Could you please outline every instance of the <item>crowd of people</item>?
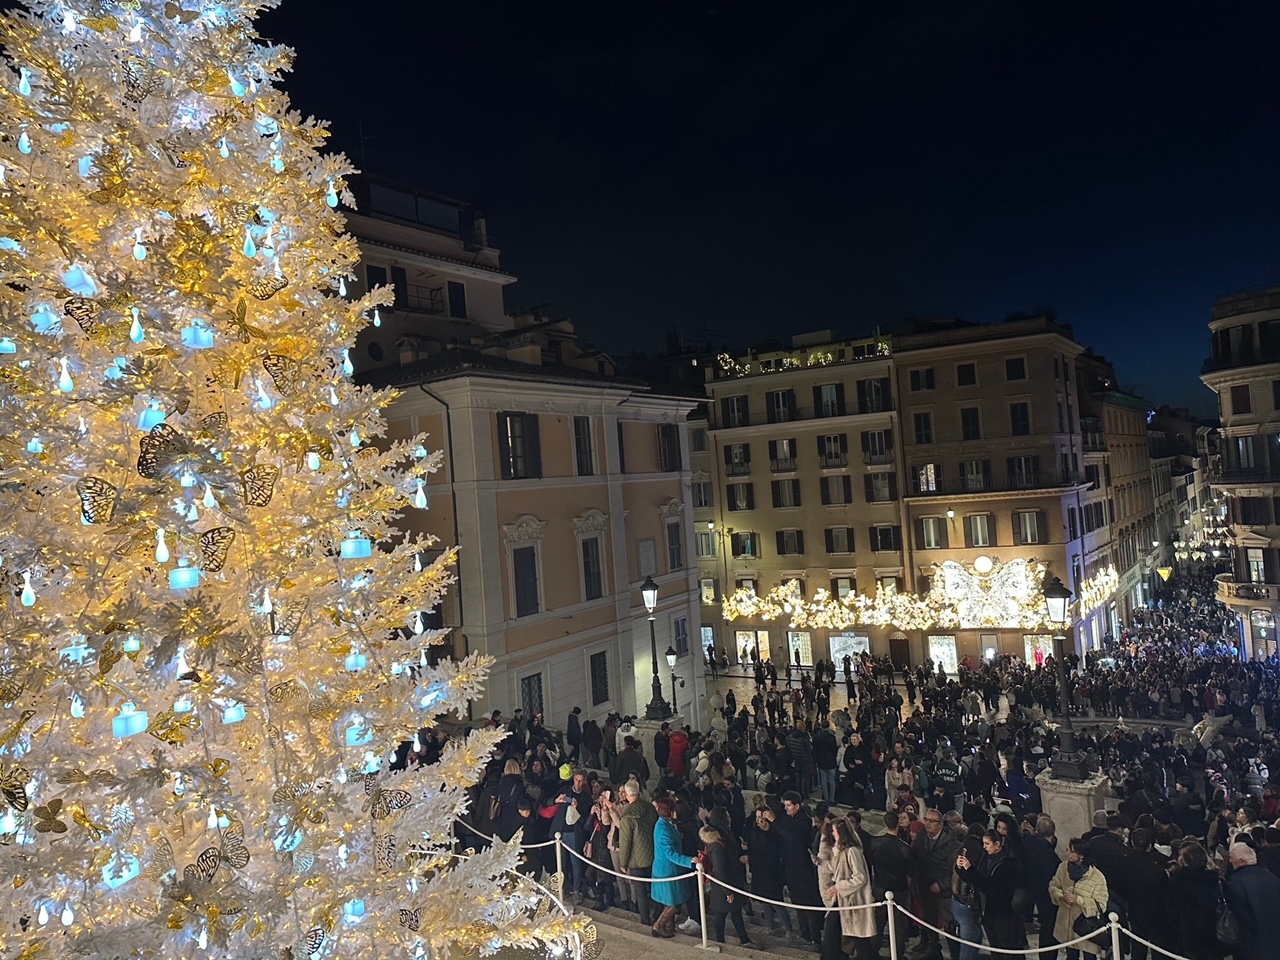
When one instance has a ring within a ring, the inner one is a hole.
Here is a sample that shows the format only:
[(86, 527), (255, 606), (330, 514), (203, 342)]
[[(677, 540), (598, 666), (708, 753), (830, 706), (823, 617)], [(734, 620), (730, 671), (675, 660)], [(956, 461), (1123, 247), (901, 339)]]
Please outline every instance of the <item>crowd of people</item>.
[[(892, 915), (899, 943), (914, 960), (973, 960), (979, 949), (940, 936), (937, 931), (1012, 951), (1028, 948), (1028, 931), (1042, 948), (1093, 935), (1066, 950), (1069, 960), (1107, 950), (1106, 915), (1118, 912), (1126, 929), (1125, 952), (1146, 960), (1145, 940), (1190, 960), (1280, 960), (1280, 938), (1269, 935), (1268, 916), (1280, 916), (1280, 805), (1269, 771), (1280, 765), (1276, 736), (1280, 665), (1274, 660), (1243, 663), (1233, 654), (1209, 579), (1188, 577), (1098, 654), (1070, 662), (1069, 708), (1078, 718), (1077, 748), (1110, 780), (1108, 807), (1082, 837), (1060, 837), (1043, 807), (1036, 776), (1050, 762), (1061, 708), (1053, 659), (1030, 664), (1008, 657), (960, 665), (954, 676), (929, 662), (909, 671), (872, 657), (800, 671), (788, 682), (759, 672), (750, 703), (738, 704), (733, 690), (713, 693), (708, 731), (663, 727), (645, 743), (627, 717), (610, 717), (601, 725), (571, 713), (562, 738), (548, 732), (538, 717), (490, 718), (508, 732), (459, 832), (465, 845), (522, 834), (526, 872), (555, 871), (555, 848), (530, 846), (559, 833), (565, 845), (566, 893), (577, 902), (635, 911), (658, 938), (698, 932), (698, 888), (685, 875), (698, 863), (712, 880), (706, 890), (708, 933), (722, 943), (729, 924), (742, 944), (752, 943), (746, 919), (754, 917), (762, 931), (813, 947), (826, 960), (877, 957)], [(905, 911), (833, 909), (881, 902), (889, 891)], [(415, 742), (404, 762), (423, 762)]]

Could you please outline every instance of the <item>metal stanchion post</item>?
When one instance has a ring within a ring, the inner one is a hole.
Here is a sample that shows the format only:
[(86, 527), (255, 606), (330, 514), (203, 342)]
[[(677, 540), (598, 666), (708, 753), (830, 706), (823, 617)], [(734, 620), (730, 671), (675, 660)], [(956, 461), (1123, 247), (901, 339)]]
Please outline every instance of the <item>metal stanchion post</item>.
[[(708, 921), (706, 907), (706, 895), (704, 881), (704, 865), (700, 861), (695, 863), (696, 874), (695, 881), (697, 886), (702, 943), (700, 948), (707, 950), (712, 948), (708, 939)], [(714, 949), (719, 950), (718, 944)]]
[(887, 903), (887, 915), (889, 942), (890, 960), (898, 960), (898, 950), (895, 911), (897, 907), (894, 901), (894, 895), (892, 891), (886, 891), (885, 896)]
[(1113, 912), (1108, 915), (1109, 921), (1112, 952), (1112, 957), (1118, 960), (1122, 957), (1121, 949), (1120, 928), (1119, 916)]
[(554, 836), (555, 842), (555, 851), (557, 870), (557, 874), (559, 878), (560, 889), (557, 893), (561, 900), (567, 904), (568, 898), (566, 890), (563, 855), (562, 838), (562, 832), (556, 832)]

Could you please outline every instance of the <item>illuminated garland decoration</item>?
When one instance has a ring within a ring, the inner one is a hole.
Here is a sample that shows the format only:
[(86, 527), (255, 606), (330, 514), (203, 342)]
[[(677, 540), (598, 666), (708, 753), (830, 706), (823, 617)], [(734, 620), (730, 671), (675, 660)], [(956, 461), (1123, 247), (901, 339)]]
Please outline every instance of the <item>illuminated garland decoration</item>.
[(1079, 591), (1078, 602), (1078, 610), (1082, 613), (1092, 610), (1106, 602), (1115, 592), (1119, 583), (1119, 577), (1114, 565), (1108, 565), (1082, 584)]
[(1046, 623), (1042, 589), (1045, 567), (1043, 563), (1018, 559), (1003, 564), (996, 560), (985, 574), (951, 560), (936, 566), (929, 593), (922, 596), (901, 593), (892, 587), (878, 586), (874, 597), (852, 594), (843, 598), (833, 597), (828, 590), (819, 588), (810, 601), (798, 597), (798, 581), (787, 581), (761, 597), (748, 588), (741, 588), (724, 599), (721, 611), (726, 622), (742, 618), (769, 621), (789, 617), (789, 627), (838, 630), (856, 626), (890, 626), (904, 630), (920, 630), (935, 627), (947, 629), (998, 628), (1037, 629)]

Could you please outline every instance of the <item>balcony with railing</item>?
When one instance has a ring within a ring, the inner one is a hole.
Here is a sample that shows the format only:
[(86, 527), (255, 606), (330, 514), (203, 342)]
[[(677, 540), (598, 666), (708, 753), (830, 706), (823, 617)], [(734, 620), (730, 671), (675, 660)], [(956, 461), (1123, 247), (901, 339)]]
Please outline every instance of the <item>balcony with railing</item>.
[(1225, 603), (1232, 601), (1265, 602), (1280, 602), (1280, 585), (1252, 582), (1237, 583), (1233, 574), (1225, 573), (1216, 576), (1216, 599)]
[(890, 465), (894, 464), (894, 454), (890, 451), (869, 451), (864, 451), (864, 463), (869, 466)]
[(1081, 485), (1085, 482), (1082, 474), (1076, 471), (1042, 471), (1034, 473), (949, 478), (937, 482), (931, 490), (913, 489), (906, 496), (914, 498), (921, 498), (962, 495), (971, 493), (1008, 492), (1062, 489)]
[(751, 470), (751, 466), (749, 461), (733, 461), (725, 465), (725, 472), (727, 476), (745, 476), (750, 474)]
[(785, 472), (794, 472), (797, 468), (797, 463), (795, 457), (779, 457), (770, 460), (771, 471), (776, 473)]
[(1211, 483), (1222, 485), (1239, 485), (1280, 484), (1280, 466), (1264, 467), (1240, 467), (1226, 466), (1211, 470), (1209, 478)]
[(819, 464), (822, 469), (834, 469), (843, 468), (848, 465), (848, 457), (846, 453), (842, 452), (830, 452), (819, 455)]
[(752, 352), (744, 356), (721, 354), (717, 357), (717, 364), (710, 368), (714, 380), (732, 379), (838, 365), (861, 363), (872, 360), (883, 360), (889, 357), (891, 350), (890, 340), (886, 336), (859, 340), (852, 340), (800, 347), (788, 350)]

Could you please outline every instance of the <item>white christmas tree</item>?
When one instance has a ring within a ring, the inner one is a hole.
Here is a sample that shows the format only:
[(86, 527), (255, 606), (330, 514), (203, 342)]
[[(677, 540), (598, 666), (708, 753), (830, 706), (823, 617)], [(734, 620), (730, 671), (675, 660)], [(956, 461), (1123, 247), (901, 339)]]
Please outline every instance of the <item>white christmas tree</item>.
[(321, 156), (325, 125), (292, 112), (276, 84), (292, 53), (259, 40), (251, 22), (267, 0), (38, 0), (0, 20), (6, 63), (0, 85), (0, 574), (9, 588), (0, 610), (0, 882), (10, 889), (0, 910), (0, 954), (6, 957), (446, 957), (451, 950), (488, 953), (508, 944), (575, 950), (582, 925), (550, 909), (534, 887), (514, 877), (515, 848), (502, 844), (468, 859), (453, 856), (452, 827), (497, 738), (488, 732), (453, 741), (430, 772), (390, 776), (387, 762), (396, 745), (447, 711), (462, 712), (490, 666), (483, 656), (426, 668), (424, 646), (439, 638), (405, 629), (414, 611), (431, 607), (449, 583), (453, 551), (425, 561), (431, 542), (396, 532), (399, 514), (426, 507), (422, 479), (439, 465), (422, 438), (380, 443), (388, 394), (355, 388), (347, 348), (390, 290), (345, 297), (358, 252), (337, 211), (351, 170), (343, 156)]

